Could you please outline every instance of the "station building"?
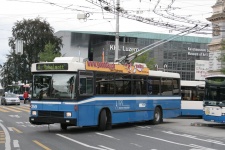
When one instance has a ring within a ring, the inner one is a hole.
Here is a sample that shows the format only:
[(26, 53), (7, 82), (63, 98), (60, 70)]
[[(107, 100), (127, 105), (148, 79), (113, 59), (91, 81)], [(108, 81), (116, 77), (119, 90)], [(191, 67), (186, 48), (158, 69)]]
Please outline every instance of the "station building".
[[(202, 37), (186, 36), (182, 36), (160, 45), (148, 51), (143, 55), (148, 55), (149, 59), (154, 58), (155, 66), (154, 70), (159, 69), (170, 72), (175, 72), (180, 74), (182, 80), (204, 80), (203, 78), (199, 77), (205, 68), (203, 65), (208, 62), (209, 58), (208, 44), (211, 42), (211, 38)], [(94, 61), (102, 61), (102, 56), (104, 53), (104, 61), (113, 62), (115, 55), (115, 32), (104, 32), (82, 31), (59, 31), (54, 34), (58, 37), (62, 37), (63, 43), (63, 47), (61, 50), (62, 55), (69, 57), (79, 57)], [(150, 45), (161, 40), (167, 39), (174, 35), (170, 34), (166, 34), (143, 32), (120, 32), (118, 58), (129, 54), (133, 51), (138, 51), (145, 47)], [(198, 61), (202, 63), (198, 64)]]

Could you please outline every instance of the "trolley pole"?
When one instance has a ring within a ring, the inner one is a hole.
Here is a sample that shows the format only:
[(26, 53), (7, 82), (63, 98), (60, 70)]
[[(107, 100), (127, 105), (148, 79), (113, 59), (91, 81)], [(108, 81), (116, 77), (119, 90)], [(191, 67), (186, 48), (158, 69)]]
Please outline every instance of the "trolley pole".
[(114, 61), (118, 60), (118, 56), (119, 46), (119, 18), (120, 4), (120, 0), (117, 0), (116, 7), (116, 26), (115, 41), (115, 56)]

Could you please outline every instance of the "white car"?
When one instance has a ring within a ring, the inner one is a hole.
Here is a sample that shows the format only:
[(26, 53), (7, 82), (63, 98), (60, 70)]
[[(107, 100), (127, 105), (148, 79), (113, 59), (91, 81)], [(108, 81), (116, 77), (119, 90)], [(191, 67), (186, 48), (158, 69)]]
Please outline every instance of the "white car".
[(5, 93), (1, 98), (1, 105), (7, 105), (11, 104), (20, 105), (20, 100), (18, 96), (16, 94), (12, 93)]

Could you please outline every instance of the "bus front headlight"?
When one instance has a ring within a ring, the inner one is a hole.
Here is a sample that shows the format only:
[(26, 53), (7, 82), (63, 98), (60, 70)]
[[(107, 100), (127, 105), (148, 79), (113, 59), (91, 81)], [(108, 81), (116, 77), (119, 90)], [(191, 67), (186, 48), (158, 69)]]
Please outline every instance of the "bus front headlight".
[(37, 115), (37, 111), (32, 111), (32, 115), (35, 116)]
[(66, 117), (72, 117), (72, 113), (70, 112), (66, 112)]

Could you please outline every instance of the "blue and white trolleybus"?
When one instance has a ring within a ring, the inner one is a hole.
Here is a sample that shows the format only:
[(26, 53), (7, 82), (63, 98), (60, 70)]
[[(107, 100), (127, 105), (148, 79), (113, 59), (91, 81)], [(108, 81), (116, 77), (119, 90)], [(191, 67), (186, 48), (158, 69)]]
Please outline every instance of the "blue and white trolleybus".
[(30, 123), (38, 125), (59, 123), (62, 129), (67, 129), (68, 126), (77, 126), (81, 127), (88, 126), (96, 126), (100, 130), (110, 129), (115, 124), (133, 122), (149, 121), (154, 124), (158, 124), (162, 122), (164, 118), (170, 118), (180, 116), (181, 112), (180, 78), (179, 73), (173, 73), (157, 71), (149, 71), (145, 64), (135, 63), (132, 65), (125, 65), (113, 63), (89, 61), (83, 62), (79, 62), (80, 58), (71, 58), (59, 57), (54, 60), (54, 62), (45, 62), (32, 64), (33, 81), (32, 88), (31, 110), (29, 119)]
[(225, 123), (225, 75), (213, 75), (205, 78), (206, 86), (205, 84), (205, 88), (204, 107), (203, 111), (204, 109), (203, 119), (206, 121), (210, 121), (220, 123)]

